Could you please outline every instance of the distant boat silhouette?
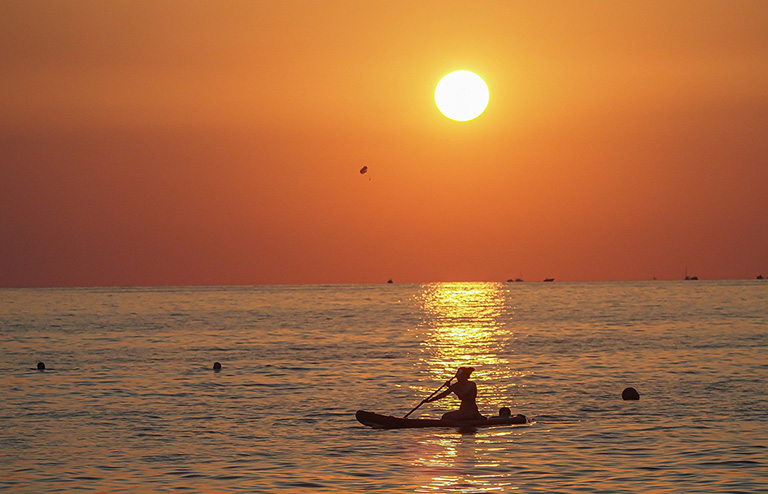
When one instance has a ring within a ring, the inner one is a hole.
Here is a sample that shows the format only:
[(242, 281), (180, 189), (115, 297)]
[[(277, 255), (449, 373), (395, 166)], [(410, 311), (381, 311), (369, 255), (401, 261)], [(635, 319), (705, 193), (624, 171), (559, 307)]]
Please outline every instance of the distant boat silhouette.
[(687, 275), (688, 269), (686, 265), (685, 271), (685, 275), (684, 279), (687, 280), (698, 280), (698, 277), (696, 276), (688, 276), (688, 273)]
[(394, 283), (392, 279), (390, 279), (386, 282), (389, 284), (390, 284)]
[(542, 281), (547, 282), (552, 282), (556, 279), (554, 278), (546, 278)]
[(517, 278), (513, 279), (511, 278), (506, 281), (508, 282), (523, 282), (524, 280), (520, 278)]
[(755, 278), (759, 280), (765, 279), (764, 278), (762, 274), (761, 274), (760, 274)]

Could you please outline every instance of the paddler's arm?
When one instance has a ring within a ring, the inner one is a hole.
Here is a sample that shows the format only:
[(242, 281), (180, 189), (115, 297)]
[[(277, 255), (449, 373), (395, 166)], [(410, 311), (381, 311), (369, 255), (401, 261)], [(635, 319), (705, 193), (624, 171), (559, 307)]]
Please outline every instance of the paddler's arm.
[(425, 400), (425, 404), (430, 402), (439, 400), (449, 395), (452, 391), (452, 385), (451, 385), (444, 391), (429, 399)]

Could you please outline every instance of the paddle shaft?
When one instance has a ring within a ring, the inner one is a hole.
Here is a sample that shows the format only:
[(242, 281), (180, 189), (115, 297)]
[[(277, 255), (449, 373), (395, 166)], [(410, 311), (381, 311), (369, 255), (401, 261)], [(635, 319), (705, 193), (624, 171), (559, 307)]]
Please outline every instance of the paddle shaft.
[(453, 377), (452, 377), (448, 380), (436, 390), (428, 397), (423, 400), (415, 407), (402, 418), (406, 418), (423, 404), (425, 403), (431, 398), (438, 393), (441, 389), (447, 385), (453, 380), (455, 376)]

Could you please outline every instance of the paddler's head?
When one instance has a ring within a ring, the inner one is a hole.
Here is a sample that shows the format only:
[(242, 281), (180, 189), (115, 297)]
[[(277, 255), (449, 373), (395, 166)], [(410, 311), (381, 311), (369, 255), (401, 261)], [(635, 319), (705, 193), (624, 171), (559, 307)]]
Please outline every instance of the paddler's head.
[(457, 370), (456, 374), (456, 378), (460, 381), (467, 381), (472, 373), (475, 369), (472, 367), (461, 367)]

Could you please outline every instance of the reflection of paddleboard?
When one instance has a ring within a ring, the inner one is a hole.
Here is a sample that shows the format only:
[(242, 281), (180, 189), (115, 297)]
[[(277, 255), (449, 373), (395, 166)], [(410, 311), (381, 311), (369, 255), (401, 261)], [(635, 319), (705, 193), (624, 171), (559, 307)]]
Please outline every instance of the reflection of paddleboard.
[(356, 413), (356, 419), (361, 423), (370, 427), (382, 429), (413, 428), (444, 427), (463, 428), (488, 427), (506, 425), (515, 425), (528, 424), (527, 419), (524, 415), (498, 416), (491, 417), (485, 420), (456, 421), (452, 420), (432, 419), (412, 419), (383, 415), (358, 409)]

